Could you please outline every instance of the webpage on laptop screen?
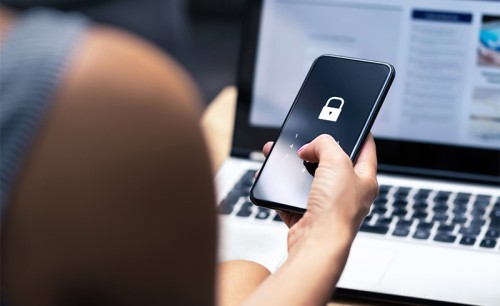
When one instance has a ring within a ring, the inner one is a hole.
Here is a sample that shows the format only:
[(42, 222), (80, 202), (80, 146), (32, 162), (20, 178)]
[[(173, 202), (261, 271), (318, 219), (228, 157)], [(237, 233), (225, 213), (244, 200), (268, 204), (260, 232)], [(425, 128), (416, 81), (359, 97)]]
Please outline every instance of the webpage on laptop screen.
[(496, 149), (500, 148), (500, 1), (430, 0), (400, 1), (396, 0), (270, 0), (264, 2), (260, 28), (250, 121), (253, 125), (267, 127), (279, 127), (283, 121), (313, 60), (321, 54), (335, 54), (389, 62), (396, 67), (396, 80), (372, 130), (376, 136), (392, 139)]

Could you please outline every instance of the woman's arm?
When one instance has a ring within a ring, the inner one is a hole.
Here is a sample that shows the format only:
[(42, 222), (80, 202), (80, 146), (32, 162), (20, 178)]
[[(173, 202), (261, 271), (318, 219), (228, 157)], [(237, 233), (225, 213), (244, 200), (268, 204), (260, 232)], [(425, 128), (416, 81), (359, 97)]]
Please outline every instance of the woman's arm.
[(242, 260), (231, 260), (219, 264), (218, 269), (217, 281), (218, 285), (217, 292), (217, 306), (231, 306), (240, 305), (251, 293), (255, 291), (270, 274), (269, 270), (260, 264), (254, 262)]
[[(309, 197), (307, 212), (302, 216), (294, 214), (280, 213), (290, 229), (288, 237), (289, 255), (287, 260), (273, 275), (269, 277), (249, 296), (243, 305), (324, 305), (330, 297), (346, 263), (350, 247), (360, 225), (377, 193), (375, 145), (372, 136), (367, 140), (355, 166), (331, 136), (322, 135), (306, 146), (300, 149), (298, 153), (304, 160), (319, 163)], [(269, 145), (263, 149), (267, 154)]]

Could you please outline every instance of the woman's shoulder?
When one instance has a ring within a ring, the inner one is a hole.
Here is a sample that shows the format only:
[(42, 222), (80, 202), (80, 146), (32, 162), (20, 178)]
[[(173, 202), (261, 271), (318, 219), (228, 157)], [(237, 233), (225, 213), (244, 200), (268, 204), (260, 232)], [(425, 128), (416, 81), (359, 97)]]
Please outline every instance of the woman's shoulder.
[(169, 110), (198, 116), (200, 111), (200, 96), (196, 87), (187, 72), (170, 56), (143, 39), (114, 28), (97, 26), (90, 29), (75, 58), (66, 80), (68, 88), (74, 90), (76, 95), (84, 94), (88, 88), (92, 88), (97, 95), (99, 93), (108, 97), (107, 101), (116, 100), (140, 103), (141, 107), (147, 105), (151, 107), (158, 103), (157, 107), (167, 107)]

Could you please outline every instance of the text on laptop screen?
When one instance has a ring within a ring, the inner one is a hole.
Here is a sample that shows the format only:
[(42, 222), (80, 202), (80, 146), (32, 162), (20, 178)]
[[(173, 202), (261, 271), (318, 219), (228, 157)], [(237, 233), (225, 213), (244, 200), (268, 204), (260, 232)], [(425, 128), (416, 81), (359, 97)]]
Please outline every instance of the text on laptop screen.
[(496, 149), (500, 149), (500, 1), (430, 0), (399, 1), (395, 0), (270, 0), (264, 2), (258, 45), (250, 124), (264, 127), (280, 127), (313, 60), (321, 54), (335, 54), (389, 62), (395, 66), (397, 74), (394, 84), (372, 130), (375, 136), (390, 139)]

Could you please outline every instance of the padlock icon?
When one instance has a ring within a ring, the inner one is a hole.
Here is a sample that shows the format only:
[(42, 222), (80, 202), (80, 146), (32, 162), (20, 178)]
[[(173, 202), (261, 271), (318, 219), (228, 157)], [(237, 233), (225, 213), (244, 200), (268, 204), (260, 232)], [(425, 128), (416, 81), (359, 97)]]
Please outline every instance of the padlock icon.
[[(343, 98), (339, 97), (332, 97), (327, 100), (327, 101), (325, 105), (322, 109), (318, 118), (319, 119), (323, 120), (336, 122), (342, 110), (343, 104), (344, 106), (344, 102)], [(340, 101), (340, 105), (338, 108), (332, 107), (331, 108), (330, 103), (335, 100)]]

